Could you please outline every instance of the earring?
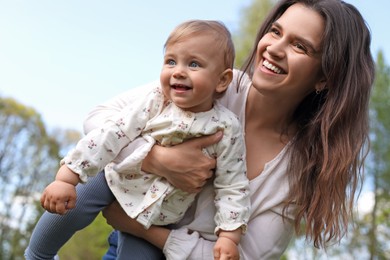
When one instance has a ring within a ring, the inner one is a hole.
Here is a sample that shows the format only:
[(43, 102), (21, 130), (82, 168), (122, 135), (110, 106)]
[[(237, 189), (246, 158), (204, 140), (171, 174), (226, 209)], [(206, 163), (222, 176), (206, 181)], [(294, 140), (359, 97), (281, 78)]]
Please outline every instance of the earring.
[(318, 95), (321, 93), (321, 90), (316, 89), (315, 93)]

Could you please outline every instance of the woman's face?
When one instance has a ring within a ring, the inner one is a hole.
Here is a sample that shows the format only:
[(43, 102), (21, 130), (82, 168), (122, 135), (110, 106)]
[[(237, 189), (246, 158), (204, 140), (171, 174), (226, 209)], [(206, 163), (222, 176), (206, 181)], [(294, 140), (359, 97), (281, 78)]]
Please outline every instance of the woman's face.
[(325, 84), (321, 71), (321, 52), (322, 34), (324, 30), (324, 19), (316, 12), (308, 8), (301, 4), (294, 4), (288, 8), (285, 12), (278, 20), (274, 22), (269, 32), (258, 42), (254, 73), (252, 80), (255, 88), (264, 95), (291, 101), (299, 102), (309, 93), (316, 90), (322, 90)]

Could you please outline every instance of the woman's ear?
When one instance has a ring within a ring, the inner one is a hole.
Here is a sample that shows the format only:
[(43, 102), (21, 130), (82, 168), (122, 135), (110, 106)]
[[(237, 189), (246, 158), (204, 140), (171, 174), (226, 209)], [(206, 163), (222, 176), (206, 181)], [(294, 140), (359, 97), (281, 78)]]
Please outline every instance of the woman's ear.
[(315, 86), (315, 90), (318, 94), (319, 93), (325, 89), (326, 89), (326, 84), (327, 82), (325, 78), (323, 79), (322, 79), (318, 82), (317, 82)]
[(231, 82), (233, 78), (233, 73), (232, 69), (227, 69), (220, 74), (219, 82), (216, 88), (216, 92), (219, 93), (223, 93), (227, 88)]

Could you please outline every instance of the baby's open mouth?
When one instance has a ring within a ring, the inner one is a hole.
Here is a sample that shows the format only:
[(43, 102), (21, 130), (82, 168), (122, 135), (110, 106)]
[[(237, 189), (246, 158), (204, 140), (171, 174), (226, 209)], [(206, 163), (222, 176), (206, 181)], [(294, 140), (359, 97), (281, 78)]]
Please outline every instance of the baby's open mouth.
[(183, 90), (188, 90), (192, 89), (192, 88), (182, 84), (172, 84), (171, 87), (176, 90), (180, 90), (185, 91)]

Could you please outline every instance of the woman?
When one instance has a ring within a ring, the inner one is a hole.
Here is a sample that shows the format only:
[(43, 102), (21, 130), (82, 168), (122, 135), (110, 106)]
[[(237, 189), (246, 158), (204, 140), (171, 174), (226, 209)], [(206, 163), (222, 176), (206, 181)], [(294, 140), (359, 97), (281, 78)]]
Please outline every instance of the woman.
[[(370, 33), (360, 13), (351, 5), (338, 0), (283, 0), (278, 2), (259, 29), (253, 50), (246, 62), (242, 72), (235, 71), (235, 79), (223, 99), (223, 104), (238, 115), (245, 130), (247, 173), (250, 180), (252, 211), (247, 233), (241, 240), (240, 249), (242, 259), (277, 259), (282, 255), (288, 244), (294, 229), (298, 234), (303, 220), (306, 224), (302, 231), (315, 247), (324, 247), (330, 242), (341, 239), (346, 231), (349, 217), (352, 213), (355, 192), (360, 183), (368, 138), (368, 107), (370, 91), (374, 77), (374, 65), (370, 50)], [(212, 218), (212, 198), (206, 185), (200, 194), (193, 221), (186, 225), (171, 229), (153, 226), (146, 231), (127, 218), (115, 203), (104, 212), (108, 222), (116, 228), (146, 240), (163, 251), (167, 257), (174, 259), (213, 259), (212, 248), (214, 242), (199, 236), (197, 231)], [(163, 176), (176, 186), (188, 191), (200, 191), (215, 164), (213, 160), (202, 155), (201, 148), (218, 141), (218, 135), (195, 140), (170, 148), (154, 147), (142, 164), (144, 170)], [(86, 122), (85, 127), (88, 131), (135, 98), (134, 92), (129, 92), (97, 108)], [(118, 250), (138, 250), (149, 247), (143, 242), (137, 248), (130, 246)]]

